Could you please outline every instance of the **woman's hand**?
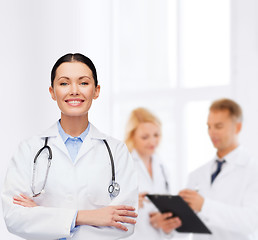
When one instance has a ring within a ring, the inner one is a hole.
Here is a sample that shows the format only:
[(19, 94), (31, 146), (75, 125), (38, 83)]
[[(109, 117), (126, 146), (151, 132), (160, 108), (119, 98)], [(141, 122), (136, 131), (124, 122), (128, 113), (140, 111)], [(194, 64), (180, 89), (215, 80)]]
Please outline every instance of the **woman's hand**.
[(150, 213), (150, 222), (153, 227), (157, 229), (161, 229), (167, 234), (171, 232), (173, 230), (181, 226), (182, 224), (181, 220), (177, 217), (171, 218), (173, 214), (171, 213), (165, 213), (153, 212), (155, 213)]
[(19, 205), (23, 206), (24, 207), (36, 207), (37, 205), (32, 199), (27, 196), (23, 194), (20, 194), (20, 196), (17, 196), (13, 197), (13, 203)]
[(143, 208), (144, 204), (144, 200), (145, 202), (149, 201), (145, 198), (148, 193), (146, 192), (142, 192), (144, 193), (140, 193), (139, 196), (139, 208)]
[(136, 220), (131, 218), (136, 218), (138, 214), (134, 212), (135, 210), (136, 209), (130, 206), (120, 205), (122, 206), (110, 206), (94, 210), (79, 210), (78, 213), (76, 220), (76, 225), (83, 225), (104, 226), (112, 226), (125, 231), (129, 230), (121, 223), (126, 223), (135, 224)]

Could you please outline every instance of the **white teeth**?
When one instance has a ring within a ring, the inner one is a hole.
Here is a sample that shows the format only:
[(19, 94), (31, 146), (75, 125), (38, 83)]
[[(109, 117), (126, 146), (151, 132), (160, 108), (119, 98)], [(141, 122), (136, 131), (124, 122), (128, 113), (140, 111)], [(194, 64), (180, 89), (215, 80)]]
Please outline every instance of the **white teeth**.
[(79, 101), (69, 101), (69, 103), (74, 104), (79, 104), (81, 102)]

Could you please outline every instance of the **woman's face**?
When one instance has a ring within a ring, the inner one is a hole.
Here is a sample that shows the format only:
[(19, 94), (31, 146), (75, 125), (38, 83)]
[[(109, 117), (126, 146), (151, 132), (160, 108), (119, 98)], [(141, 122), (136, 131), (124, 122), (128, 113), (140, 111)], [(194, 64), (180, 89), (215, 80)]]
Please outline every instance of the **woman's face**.
[(94, 81), (91, 70), (86, 64), (79, 62), (64, 62), (57, 68), (53, 86), (49, 88), (50, 93), (52, 97), (57, 103), (63, 115), (72, 117), (83, 116), (87, 115), (92, 103), (92, 100), (97, 98), (99, 96), (100, 86), (95, 87)]
[(160, 137), (161, 133), (160, 132), (160, 128), (156, 125), (152, 123), (146, 122), (144, 123), (140, 123), (135, 132), (133, 137), (134, 147), (137, 152), (142, 156), (148, 157), (152, 156), (156, 149), (160, 141)]

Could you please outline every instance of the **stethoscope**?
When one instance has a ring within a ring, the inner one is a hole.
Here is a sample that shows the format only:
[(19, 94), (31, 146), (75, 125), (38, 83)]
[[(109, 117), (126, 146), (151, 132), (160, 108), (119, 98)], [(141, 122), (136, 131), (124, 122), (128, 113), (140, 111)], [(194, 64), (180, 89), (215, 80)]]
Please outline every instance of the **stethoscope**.
[[(48, 137), (46, 137), (44, 146), (38, 151), (34, 158), (33, 172), (31, 189), (33, 194), (33, 197), (36, 197), (45, 192), (45, 187), (47, 180), (51, 164), (52, 156), (52, 151), (50, 147), (50, 146), (47, 145), (48, 141)], [(35, 188), (35, 184), (36, 166), (37, 160), (40, 155), (45, 149), (48, 151), (48, 163), (44, 181), (42, 186), (41, 191), (40, 191), (36, 193)], [(112, 175), (112, 179), (111, 183), (108, 188), (108, 191), (111, 197), (113, 198), (118, 196), (120, 192), (120, 186), (115, 180), (115, 169), (114, 162), (111, 150), (106, 140), (104, 138), (103, 141), (105, 144), (109, 154), (111, 165)]]

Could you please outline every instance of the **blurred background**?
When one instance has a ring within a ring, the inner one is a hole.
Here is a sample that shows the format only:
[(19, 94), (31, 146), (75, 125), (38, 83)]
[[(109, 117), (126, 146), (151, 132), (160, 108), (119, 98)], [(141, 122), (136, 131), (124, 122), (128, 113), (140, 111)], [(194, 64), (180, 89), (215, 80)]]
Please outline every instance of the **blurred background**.
[[(208, 137), (206, 124), (209, 104), (214, 100), (223, 97), (233, 98), (242, 106), (244, 114), (244, 125), (240, 138), (242, 143), (258, 159), (258, 126), (258, 1), (254, 0), (72, 0), (46, 0), (42, 1), (22, 0), (0, 0), (0, 27), (1, 31), (0, 46), (1, 53), (0, 62), (0, 77), (2, 98), (0, 124), (2, 137), (0, 138), (1, 148), (0, 190), (1, 190), (7, 166), (20, 141), (42, 131), (59, 119), (60, 114), (56, 104), (49, 95), (50, 73), (52, 66), (59, 57), (70, 52), (80, 52), (91, 58), (97, 69), (101, 92), (100, 97), (94, 102), (89, 115), (90, 121), (102, 131), (123, 141), (125, 125), (131, 110), (137, 107), (146, 107), (159, 117), (163, 124), (163, 136), (159, 152), (170, 174), (168, 179), (174, 195), (185, 185), (188, 173), (212, 158), (215, 152)], [(2, 239), (14, 240), (19, 238), (8, 233), (1, 216), (0, 227)]]

